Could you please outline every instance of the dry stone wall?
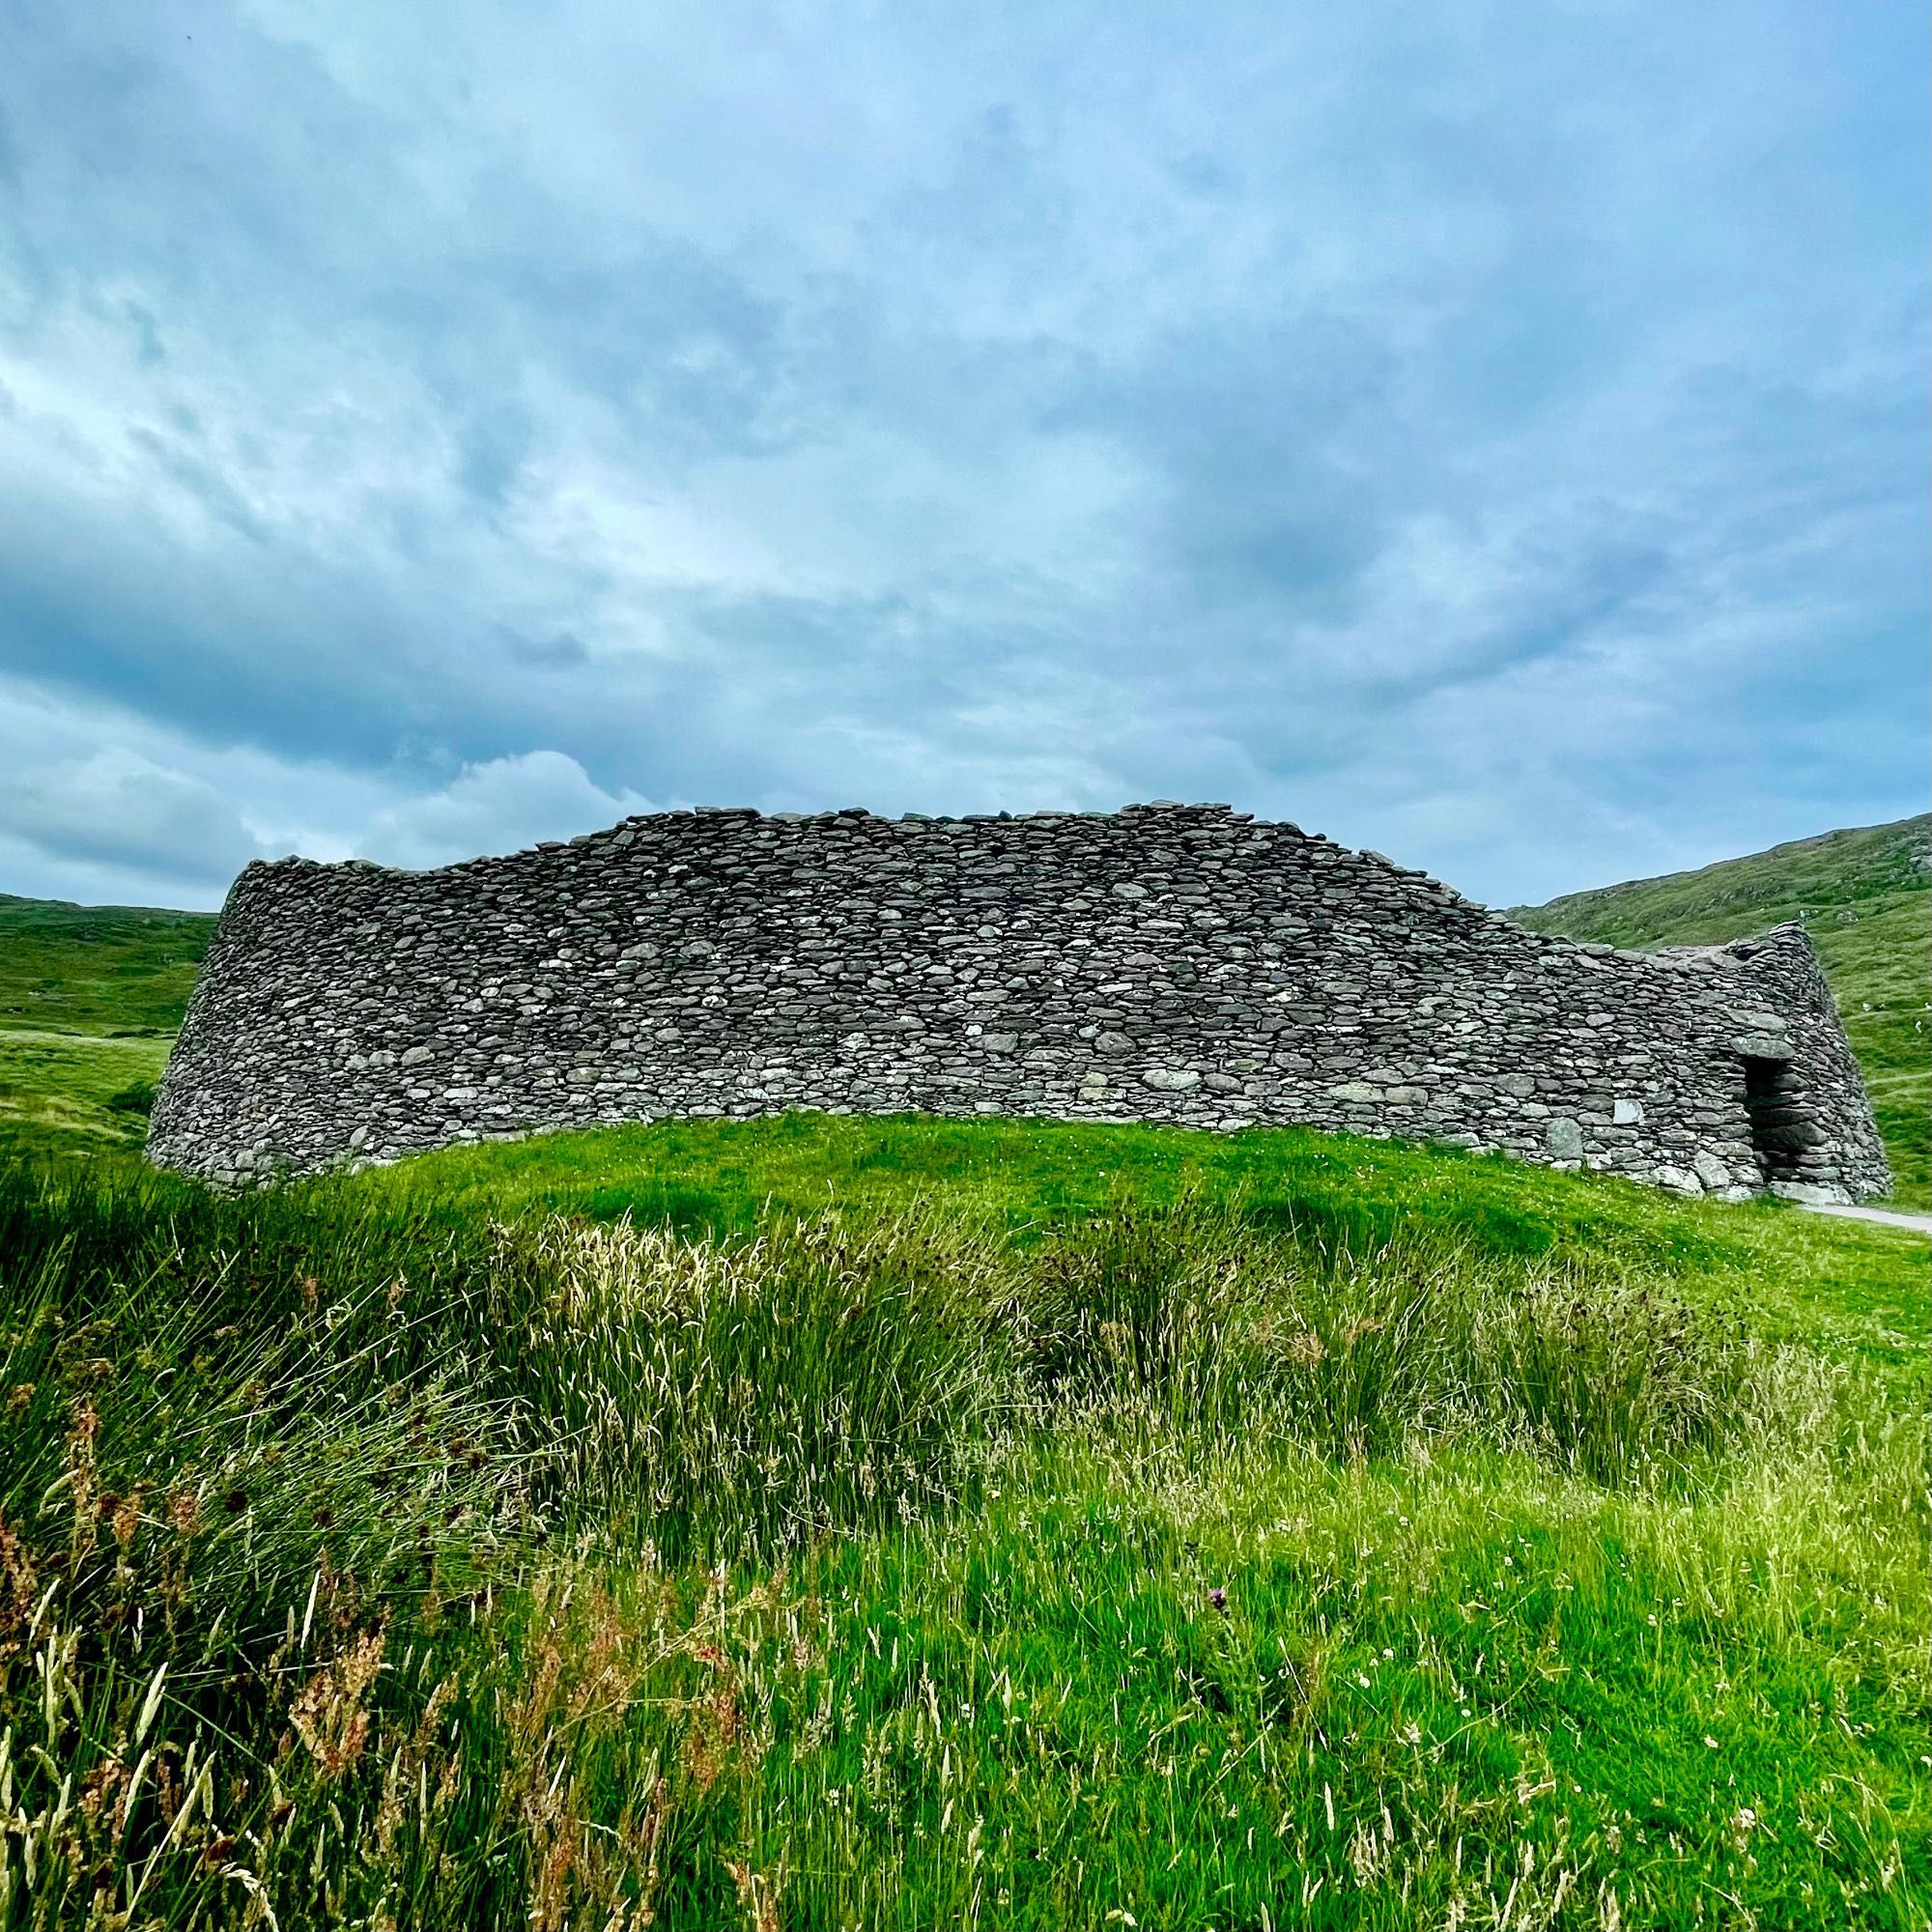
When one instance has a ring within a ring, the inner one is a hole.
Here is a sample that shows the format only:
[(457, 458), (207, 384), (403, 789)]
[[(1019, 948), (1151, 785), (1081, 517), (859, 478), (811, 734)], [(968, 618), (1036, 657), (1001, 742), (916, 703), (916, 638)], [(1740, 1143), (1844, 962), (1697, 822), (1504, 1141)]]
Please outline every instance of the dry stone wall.
[(1860, 1076), (1807, 939), (1795, 926), (1727, 948), (1644, 956), (1529, 933), (1416, 871), (1225, 808), (1154, 805), (1111, 813), (883, 820), (857, 810), (805, 817), (720, 810), (652, 815), (567, 843), (421, 873), (295, 861), (249, 867), (233, 888), (152, 1115), (153, 1159), (228, 1184), (528, 1130), (680, 1116), (751, 1116), (794, 1109), (1159, 1122), (1221, 1129), (1292, 1122), (1437, 1140), (1732, 1197), (1763, 1187), (1835, 1200), (1886, 1191), (1889, 1179)]

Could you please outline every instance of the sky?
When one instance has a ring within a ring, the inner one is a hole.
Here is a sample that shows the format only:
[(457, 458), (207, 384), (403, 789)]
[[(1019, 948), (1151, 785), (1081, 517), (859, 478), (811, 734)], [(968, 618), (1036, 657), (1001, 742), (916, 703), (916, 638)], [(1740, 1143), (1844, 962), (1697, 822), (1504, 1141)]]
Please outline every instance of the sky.
[(88, 900), (213, 906), (243, 863), (291, 852), (431, 867), (690, 804), (965, 813), (1219, 800), (1426, 867), (1485, 901), (1515, 904), (1925, 809), (1927, 782), (1927, 24), (1918, 0), (1221, 4), (702, 4), (96, 0), (10, 11), (0, 50), (0, 891)]

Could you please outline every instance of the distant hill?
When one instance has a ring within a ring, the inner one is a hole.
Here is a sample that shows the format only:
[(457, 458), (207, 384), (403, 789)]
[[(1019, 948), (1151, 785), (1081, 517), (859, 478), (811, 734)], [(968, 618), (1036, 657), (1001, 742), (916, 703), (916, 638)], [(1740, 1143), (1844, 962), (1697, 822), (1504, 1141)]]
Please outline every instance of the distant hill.
[(213, 930), (213, 915), (149, 908), (90, 907), (0, 895), (0, 1130), (14, 1147), (133, 1144), (145, 1133), (146, 1108)]
[(1811, 934), (1861, 1063), (1892, 1165), (1899, 1199), (1932, 1203), (1932, 813), (1879, 826), (1836, 831), (1690, 871), (1567, 895), (1537, 908), (1513, 908), (1509, 916), (1533, 930), (1633, 948), (1719, 943), (1797, 919)]
[(153, 1029), (172, 1033), (179, 1025), (215, 923), (214, 915), (140, 907), (95, 907), (0, 895), (0, 1026), (26, 1026), (104, 1032)]

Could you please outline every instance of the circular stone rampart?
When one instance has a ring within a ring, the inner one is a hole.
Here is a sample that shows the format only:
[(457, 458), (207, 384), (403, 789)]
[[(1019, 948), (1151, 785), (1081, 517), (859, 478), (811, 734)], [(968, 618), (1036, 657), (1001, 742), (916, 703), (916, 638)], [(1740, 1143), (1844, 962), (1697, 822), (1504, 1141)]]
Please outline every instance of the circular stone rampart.
[(1151, 805), (1107, 814), (879, 819), (858, 810), (804, 817), (724, 810), (654, 814), (569, 842), (424, 872), (293, 861), (248, 867), (233, 887), (155, 1106), (148, 1150), (155, 1161), (230, 1185), (497, 1135), (673, 1116), (753, 1116), (795, 1109), (1160, 1122), (1221, 1129), (1291, 1122), (1442, 1141), (1728, 1196), (1761, 1189), (1845, 1200), (1885, 1191), (1889, 1180), (1863, 1087), (1807, 938), (1795, 926), (1723, 949), (1642, 955), (1529, 933), (1424, 875), (1223, 807)]

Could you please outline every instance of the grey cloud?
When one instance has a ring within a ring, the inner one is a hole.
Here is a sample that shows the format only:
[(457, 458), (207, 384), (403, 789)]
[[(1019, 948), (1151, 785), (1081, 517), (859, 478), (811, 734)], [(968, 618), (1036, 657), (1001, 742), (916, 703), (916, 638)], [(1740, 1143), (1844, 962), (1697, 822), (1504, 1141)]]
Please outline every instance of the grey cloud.
[(103, 753), (85, 759), (61, 762), (34, 774), (0, 781), (0, 831), (51, 858), (199, 883), (224, 880), (262, 851), (228, 799), (208, 783), (125, 753)]
[[(0, 666), (92, 704), (108, 700), (218, 757), (337, 772), (344, 798), (382, 792), (395, 850), (444, 851), (638, 797), (935, 808), (1213, 795), (1378, 837), (1496, 858), (1494, 893), (1532, 864), (1496, 827), (1534, 821), (1557, 869), (1598, 862), (1548, 795), (1651, 793), (1742, 847), (1804, 787), (1868, 817), (1902, 807), (1921, 774), (1892, 729), (1923, 614), (1922, 271), (1883, 211), (1903, 154), (1818, 104), (1820, 71), (1863, 102), (1896, 97), (1877, 25), (1632, 4), (1515, 30), (1481, 7), (1298, 15), (1228, 5), (1188, 23), (1128, 6), (1098, 25), (1016, 7), (947, 22), (802, 10), (749, 61), (729, 26), (564, 4), (536, 41), (466, 9), (402, 9), (355, 26), (270, 0), (247, 11), (111, 5), (48, 16), (0, 75), (0, 384), (13, 402), (0, 470)], [(1602, 718), (1586, 754), (1546, 755), (1578, 708)], [(1774, 198), (1740, 158), (1778, 129)]]
[(535, 431), (528, 412), (515, 403), (489, 404), (471, 415), (459, 434), (458, 478), (465, 490), (488, 504), (502, 504), (533, 446)]
[(554, 670), (571, 670), (582, 668), (589, 663), (589, 654), (582, 639), (570, 632), (560, 632), (543, 639), (526, 638), (506, 630), (503, 635), (511, 656), (521, 663)]
[(128, 438), (149, 456), (160, 472), (199, 501), (216, 519), (251, 542), (261, 542), (267, 534), (265, 526), (228, 475), (145, 426), (130, 426)]

